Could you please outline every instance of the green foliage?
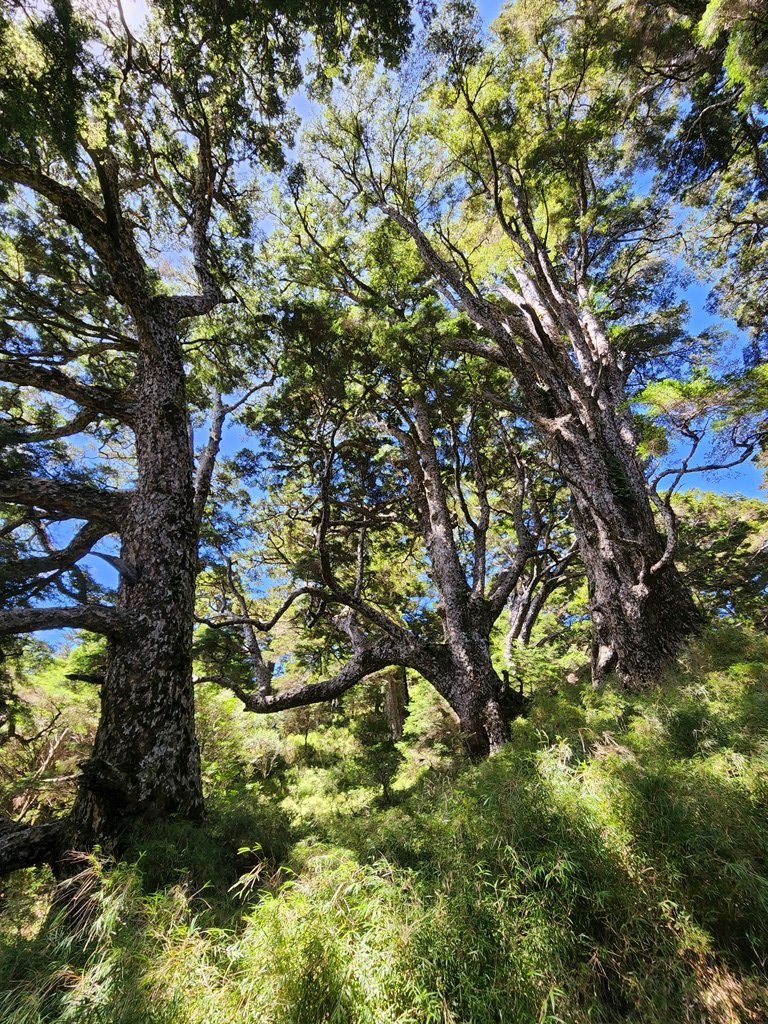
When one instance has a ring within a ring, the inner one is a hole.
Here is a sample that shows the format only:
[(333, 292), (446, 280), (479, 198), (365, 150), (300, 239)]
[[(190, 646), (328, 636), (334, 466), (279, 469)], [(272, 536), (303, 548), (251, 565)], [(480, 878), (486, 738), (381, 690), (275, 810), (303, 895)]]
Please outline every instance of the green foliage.
[(381, 786), (385, 803), (391, 803), (391, 783), (404, 759), (402, 752), (391, 736), (386, 720), (380, 711), (373, 710), (357, 717), (353, 724), (353, 732), (361, 744), (361, 749), (354, 762), (366, 780), (371, 784)]
[(29, 640), (8, 647), (0, 691), (0, 812), (18, 821), (31, 823), (57, 817), (70, 806), (78, 773), (77, 762), (87, 756), (93, 742), (99, 700), (98, 689), (94, 684), (68, 680), (67, 674), (97, 672), (103, 663), (105, 642), (92, 639), (54, 656), (46, 645)]
[(718, 37), (725, 36), (727, 40), (723, 62), (730, 83), (741, 87), (740, 104), (742, 110), (748, 111), (752, 103), (761, 103), (764, 107), (768, 98), (766, 87), (766, 74), (768, 70), (768, 49), (766, 45), (764, 26), (764, 12), (761, 18), (760, 8), (741, 0), (709, 0), (697, 28), (700, 40), (705, 46), (712, 47), (718, 42)]
[[(324, 1021), (351, 1024), (494, 1024), (705, 1021), (758, 1021), (768, 1002), (762, 967), (768, 951), (767, 802), (768, 789), (768, 648), (765, 637), (732, 623), (721, 623), (689, 651), (663, 685), (633, 696), (565, 683), (539, 690), (529, 718), (515, 722), (513, 744), (501, 754), (453, 779), (429, 771), (391, 808), (349, 806), (310, 820), (294, 813), (300, 801), (279, 803), (281, 790), (245, 790), (217, 801), (209, 826), (167, 825), (133, 841), (137, 864), (103, 871), (95, 860), (87, 868), (95, 883), (77, 929), (50, 921), (17, 927), (18, 913), (31, 911), (27, 876), (6, 891), (2, 927), (0, 1019), (11, 1024), (119, 1021), (123, 1024), (307, 1024)], [(318, 768), (295, 763), (308, 792), (319, 783)], [(50, 882), (42, 878), (31, 917), (40, 922)], [(336, 723), (336, 750), (343, 748), (341, 727)], [(354, 756), (350, 733), (345, 757)]]
[(686, 578), (709, 612), (719, 615), (729, 614), (752, 621), (758, 626), (764, 626), (766, 619), (766, 603), (768, 592), (768, 508), (763, 500), (730, 494), (717, 494), (691, 490), (674, 497), (673, 506), (679, 518), (679, 540), (678, 557), (683, 566)]
[(83, 108), (94, 76), (99, 77), (98, 64), (86, 46), (91, 29), (81, 11), (76, 12), (70, 0), (53, 0), (48, 8), (39, 4), (25, 34), (19, 30), (16, 15), (25, 5), (17, 0), (11, 0), (6, 12), (0, 13), (0, 64), (4, 68), (0, 84), (0, 115), (3, 133), (2, 145), (4, 152), (19, 156), (27, 148), (35, 161), (41, 155), (32, 138), (52, 140), (64, 157), (73, 158), (76, 152), (78, 131), (84, 116)]

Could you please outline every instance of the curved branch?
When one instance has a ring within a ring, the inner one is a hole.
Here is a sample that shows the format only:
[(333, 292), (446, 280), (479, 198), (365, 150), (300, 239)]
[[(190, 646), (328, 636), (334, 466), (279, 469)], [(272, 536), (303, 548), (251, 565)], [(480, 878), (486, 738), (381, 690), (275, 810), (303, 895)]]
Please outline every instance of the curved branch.
[(662, 479), (673, 474), (675, 479), (666, 492), (671, 494), (675, 489), (684, 475), (696, 473), (714, 472), (734, 468), (742, 464), (752, 456), (757, 446), (757, 439), (753, 441), (737, 442), (736, 446), (742, 448), (741, 454), (733, 459), (725, 462), (713, 462), (688, 467), (686, 459), (681, 466), (668, 469), (658, 474), (651, 482), (651, 487), (656, 488)]
[(378, 642), (356, 652), (347, 664), (334, 677), (321, 682), (308, 684), (269, 694), (261, 694), (245, 690), (232, 680), (224, 678), (218, 681), (234, 692), (244, 705), (245, 710), (259, 714), (264, 714), (331, 700), (340, 696), (367, 676), (390, 666), (397, 660), (390, 644)]
[(131, 496), (129, 491), (111, 491), (90, 486), (37, 477), (20, 477), (0, 481), (0, 500), (29, 507), (39, 508), (50, 513), (60, 513), (70, 518), (87, 520), (105, 527), (108, 532), (118, 531)]
[(509, 365), (508, 359), (498, 347), (483, 341), (465, 338), (446, 338), (441, 340), (443, 347), (448, 351), (476, 355), (507, 369)]
[(124, 613), (111, 606), (101, 605), (76, 605), (67, 607), (21, 608), (0, 612), (0, 636), (32, 632), (38, 630), (71, 628), (81, 629), (108, 636), (124, 636), (130, 631), (131, 619)]
[(208, 440), (205, 446), (199, 454), (194, 480), (194, 510), (195, 520), (199, 528), (210, 492), (223, 432), (223, 427), (227, 416), (242, 406), (256, 393), (272, 386), (276, 377), (272, 375), (269, 379), (260, 382), (232, 403), (224, 404), (220, 392), (214, 392)]
[(194, 519), (199, 529), (210, 492), (216, 460), (220, 447), (224, 423), (229, 408), (223, 404), (220, 392), (215, 392), (208, 441), (199, 456), (194, 479)]
[[(717, 463), (701, 464), (692, 468), (689, 464), (703, 438), (688, 430), (688, 436), (692, 438), (692, 446), (680, 466), (668, 469), (658, 474), (649, 484), (650, 498), (656, 506), (664, 522), (667, 532), (665, 548), (661, 556), (648, 570), (649, 575), (655, 575), (672, 563), (676, 552), (678, 540), (677, 517), (672, 506), (672, 499), (677, 487), (684, 476), (693, 473), (711, 472), (730, 469), (742, 464), (753, 454), (757, 445), (757, 440), (736, 442), (736, 446), (742, 449), (741, 454), (730, 461)], [(667, 476), (675, 477), (662, 498), (657, 492), (658, 483)]]
[(262, 620), (246, 615), (232, 616), (222, 619), (212, 619), (196, 615), (195, 621), (213, 628), (219, 628), (232, 625), (250, 625), (262, 632), (267, 632), (274, 627), (299, 596), (306, 595), (321, 596), (327, 600), (328, 596), (325, 591), (316, 587), (306, 586), (298, 589), (290, 594), (279, 608), (269, 620)]
[(20, 386), (26, 386), (60, 395), (75, 402), (88, 410), (93, 410), (130, 425), (133, 419), (133, 403), (125, 399), (123, 395), (103, 386), (84, 384), (55, 367), (42, 367), (29, 362), (20, 360), (2, 359), (0, 363), (0, 380)]
[(103, 218), (103, 211), (94, 203), (71, 187), (62, 184), (43, 172), (17, 161), (0, 156), (0, 180), (28, 187), (54, 204), (67, 222), (78, 229), (95, 249), (107, 243), (107, 225)]
[(92, 409), (83, 408), (72, 419), (58, 427), (47, 430), (28, 429), (21, 437), (21, 441), (28, 443), (43, 442), (68, 437), (81, 433), (94, 422), (98, 414)]
[(104, 526), (89, 522), (77, 532), (66, 548), (52, 551), (46, 555), (32, 556), (2, 566), (2, 577), (7, 580), (20, 580), (27, 579), (52, 570), (69, 568), (91, 551), (92, 546), (109, 532)]

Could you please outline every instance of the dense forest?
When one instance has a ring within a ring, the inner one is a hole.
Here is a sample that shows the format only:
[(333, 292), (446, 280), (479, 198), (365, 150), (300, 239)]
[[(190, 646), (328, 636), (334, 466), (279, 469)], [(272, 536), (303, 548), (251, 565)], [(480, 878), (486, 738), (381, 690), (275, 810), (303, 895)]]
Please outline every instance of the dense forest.
[(768, 502), (757, 493), (768, 449), (768, 5), (762, 0), (517, 0), (477, 10), (471, 1), (5, 0), (0, 30), (0, 1024), (438, 1024), (761, 1024), (768, 1016)]

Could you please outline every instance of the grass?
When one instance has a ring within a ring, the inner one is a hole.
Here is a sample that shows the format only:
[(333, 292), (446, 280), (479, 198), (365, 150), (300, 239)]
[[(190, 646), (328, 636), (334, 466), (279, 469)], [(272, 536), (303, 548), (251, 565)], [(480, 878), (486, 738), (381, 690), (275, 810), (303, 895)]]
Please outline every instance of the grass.
[[(732, 625), (722, 625), (692, 649), (662, 685), (637, 697), (562, 684), (539, 691), (530, 718), (514, 723), (512, 744), (493, 760), (455, 775), (437, 768), (415, 774), (407, 764), (396, 807), (385, 808), (350, 780), (337, 733), (323, 756), (322, 733), (313, 734), (313, 765), (296, 761), (265, 780), (215, 801), (206, 830), (172, 823), (149, 839), (138, 837), (126, 863), (106, 872), (96, 859), (85, 868), (95, 881), (77, 933), (42, 915), (52, 883), (27, 873), (12, 881), (1, 916), (5, 939), (0, 955), (0, 1020), (5, 1024), (231, 1024), (500, 1024), (663, 1024), (763, 1022), (768, 1016), (768, 640)], [(314, 793), (310, 814), (302, 811), (302, 796)], [(20, 927), (18, 915), (32, 911), (32, 926)]]

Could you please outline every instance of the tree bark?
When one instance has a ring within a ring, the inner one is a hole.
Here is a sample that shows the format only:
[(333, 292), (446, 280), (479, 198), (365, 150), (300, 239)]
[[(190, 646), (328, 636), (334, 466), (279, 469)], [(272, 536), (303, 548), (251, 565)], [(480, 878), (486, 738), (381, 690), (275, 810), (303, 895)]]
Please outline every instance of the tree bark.
[(514, 692), (505, 691), (503, 683), (492, 666), (486, 644), (475, 652), (470, 666), (462, 656), (454, 662), (454, 671), (448, 683), (446, 698), (458, 717), (464, 745), (468, 756), (474, 760), (479, 760), (499, 751), (509, 738), (508, 722), (523, 711), (523, 703)]
[[(685, 641), (700, 628), (700, 615), (667, 550), (666, 540), (658, 532), (647, 483), (635, 451), (636, 440), (627, 408), (623, 380), (606, 337), (587, 311), (579, 325), (582, 347), (593, 351), (592, 362), (584, 372), (585, 381), (574, 381), (564, 396), (552, 378), (551, 386), (539, 396), (533, 421), (553, 453), (572, 496), (571, 515), (579, 551), (587, 573), (592, 629), (592, 676), (597, 686), (612, 672), (628, 687), (640, 687), (661, 673)], [(603, 376), (599, 392), (595, 380)], [(585, 389), (592, 381), (592, 392)]]
[(62, 822), (54, 822), (38, 825), (23, 825), (5, 818), (0, 818), (0, 870), (3, 874), (19, 869), (45, 864), (53, 858), (60, 837)]
[(144, 326), (137, 378), (135, 431), (138, 480), (123, 526), (121, 558), (135, 568), (135, 582), (122, 577), (117, 608), (128, 613), (135, 626), (128, 639), (114, 638), (109, 645), (105, 677), (101, 692), (101, 715), (91, 759), (83, 765), (83, 778), (64, 833), (64, 848), (89, 849), (96, 843), (116, 849), (127, 825), (139, 818), (147, 820), (178, 816), (200, 819), (203, 809), (199, 756), (194, 727), (194, 695), (191, 666), (197, 539), (182, 355), (174, 320), (148, 323)]
[(406, 667), (400, 666), (388, 674), (385, 681), (384, 704), (384, 711), (389, 728), (390, 737), (394, 742), (402, 739), (404, 724), (408, 712), (407, 707), (409, 698)]
[[(592, 624), (592, 671), (594, 684), (599, 686), (609, 673), (614, 673), (625, 686), (636, 687), (658, 677), (687, 638), (700, 630), (701, 616), (673, 561), (663, 562), (664, 540), (659, 534), (645, 489), (636, 478), (638, 471), (636, 459), (620, 460), (615, 453), (584, 445), (583, 451), (563, 453), (561, 459), (573, 496), (572, 518), (581, 556), (587, 573)], [(569, 463), (579, 462), (581, 475), (574, 479)]]
[(420, 673), (443, 697), (457, 716), (466, 753), (473, 760), (479, 760), (499, 751), (509, 738), (508, 722), (525, 711), (525, 703), (521, 696), (505, 687), (492, 665), (488, 639), (481, 633), (467, 632), (462, 645), (436, 644), (423, 643), (409, 654), (406, 664)]

